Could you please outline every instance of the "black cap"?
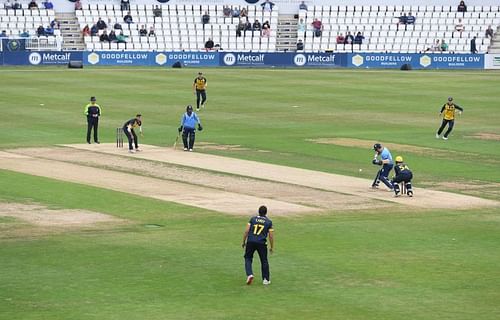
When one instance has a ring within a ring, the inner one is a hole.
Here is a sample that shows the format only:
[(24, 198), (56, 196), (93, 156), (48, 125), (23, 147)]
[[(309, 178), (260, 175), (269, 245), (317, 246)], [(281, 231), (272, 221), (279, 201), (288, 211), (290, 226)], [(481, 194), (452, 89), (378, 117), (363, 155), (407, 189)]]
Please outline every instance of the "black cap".
[(453, 101), (453, 97), (449, 96), (451, 97), (448, 97), (448, 101)]
[(202, 72), (198, 72), (198, 75), (202, 75), (203, 73)]
[(90, 101), (96, 101), (96, 97), (94, 96), (93, 95), (90, 99)]
[(380, 143), (375, 143), (373, 147), (374, 150), (377, 150), (383, 147), (382, 146)]
[(261, 206), (260, 206), (258, 211), (260, 216), (265, 216), (267, 213), (267, 207), (263, 205)]

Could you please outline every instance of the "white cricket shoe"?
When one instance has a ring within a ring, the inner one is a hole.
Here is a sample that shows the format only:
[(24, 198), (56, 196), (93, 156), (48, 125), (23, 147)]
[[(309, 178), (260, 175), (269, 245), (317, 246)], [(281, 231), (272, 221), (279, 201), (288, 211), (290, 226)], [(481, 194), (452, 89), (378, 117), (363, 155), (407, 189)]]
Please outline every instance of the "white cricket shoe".
[(443, 136), (443, 140), (448, 140), (448, 137)]
[(247, 285), (251, 285), (251, 284), (253, 281), (254, 277), (253, 275), (249, 275), (247, 278), (246, 283)]
[(189, 152), (193, 152), (193, 149), (189, 149)]
[(266, 279), (263, 280), (263, 285), (267, 285), (271, 284), (271, 281)]
[(141, 152), (142, 150), (143, 149), (136, 148), (135, 151), (137, 152)]
[(185, 151), (188, 151), (188, 149), (186, 148), (182, 149)]
[(134, 150), (129, 150), (129, 153), (133, 153), (132, 154), (137, 152)]
[(439, 140), (440, 136), (437, 132), (435, 136), (437, 140), (438, 138)]

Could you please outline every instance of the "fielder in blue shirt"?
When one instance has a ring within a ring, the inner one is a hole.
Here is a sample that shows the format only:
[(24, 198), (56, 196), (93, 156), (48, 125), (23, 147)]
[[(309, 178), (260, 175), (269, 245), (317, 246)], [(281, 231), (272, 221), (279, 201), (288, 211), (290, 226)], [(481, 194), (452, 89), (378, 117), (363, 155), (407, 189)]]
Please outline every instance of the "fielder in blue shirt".
[(371, 162), (375, 165), (383, 166), (377, 173), (372, 185), (372, 188), (378, 188), (380, 181), (382, 181), (388, 188), (392, 190), (394, 185), (390, 182), (388, 178), (389, 174), (393, 167), (393, 161), (392, 156), (389, 150), (381, 145), (380, 143), (375, 143), (373, 149), (374, 147), (375, 153), (373, 161)]
[(182, 136), (184, 148), (184, 151), (193, 151), (194, 144), (195, 140), (195, 135), (196, 127), (197, 125), (199, 131), (203, 130), (200, 119), (194, 111), (193, 113), (193, 108), (190, 104), (186, 107), (186, 111), (181, 118), (181, 125), (178, 129), (179, 133), (183, 132)]

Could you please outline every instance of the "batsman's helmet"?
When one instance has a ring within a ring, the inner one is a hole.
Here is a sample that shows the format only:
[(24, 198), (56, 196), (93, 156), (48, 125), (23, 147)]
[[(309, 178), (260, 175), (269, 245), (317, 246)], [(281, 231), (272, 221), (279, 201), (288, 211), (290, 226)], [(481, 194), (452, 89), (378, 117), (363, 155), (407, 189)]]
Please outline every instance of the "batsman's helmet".
[(186, 110), (187, 111), (192, 111), (193, 109), (192, 105), (187, 105)]
[(381, 148), (382, 148), (382, 145), (380, 143), (376, 143), (375, 145), (374, 143), (373, 149), (376, 151)]
[(398, 156), (395, 158), (395, 162), (399, 163), (403, 162), (403, 157), (402, 156)]

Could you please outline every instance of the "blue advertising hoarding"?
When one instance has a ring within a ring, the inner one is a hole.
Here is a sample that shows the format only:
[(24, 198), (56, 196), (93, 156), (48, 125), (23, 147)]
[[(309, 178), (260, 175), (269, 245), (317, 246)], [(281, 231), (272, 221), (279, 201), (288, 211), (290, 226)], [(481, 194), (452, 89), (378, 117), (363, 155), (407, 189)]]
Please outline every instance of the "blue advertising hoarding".
[(354, 53), (348, 55), (346, 67), (359, 68), (399, 68), (405, 64), (409, 64), (414, 69), (480, 69), (484, 68), (484, 54), (413, 54), (395, 53)]
[(219, 66), (219, 52), (166, 52), (167, 60), (166, 65), (171, 67), (174, 63), (179, 62), (185, 66)]
[(270, 66), (287, 67), (339, 67), (345, 65), (347, 55), (342, 53), (341, 54), (331, 53), (266, 53), (244, 52), (222, 52), (220, 55), (220, 66), (227, 66), (252, 67), (266, 67)]
[(162, 53), (151, 52), (135, 51), (100, 51), (95, 52), (85, 52), (83, 59), (83, 63), (87, 65), (101, 65), (124, 66), (143, 66), (164, 65), (166, 61), (166, 56)]
[(103, 65), (126, 66), (172, 66), (174, 63), (179, 62), (183, 65), (188, 66), (219, 66), (219, 53), (215, 52), (156, 52), (134, 51), (96, 51), (94, 52), (86, 52), (84, 55), (84, 64), (89, 65)]
[(35, 52), (23, 51), (14, 52), (8, 51), (4, 51), (2, 56), (2, 60), (4, 65), (66, 65), (72, 60), (82, 60), (83, 52), (54, 51), (39, 51)]
[(302, 67), (342, 67), (346, 65), (347, 54), (343, 53), (297, 53), (292, 55), (292, 62), (293, 66)]
[(484, 69), (486, 61), (484, 54), (416, 54), (392, 53), (298, 53), (294, 52), (276, 53), (234, 52), (156, 52), (134, 51), (106, 51), (86, 52), (52, 51), (14, 51), (4, 50), (0, 55), (0, 65), (66, 65), (71, 60), (83, 60), (84, 65), (131, 66), (162, 66), (169, 67), (178, 62), (185, 66), (202, 67), (302, 67), (325, 68), (345, 67), (350, 68), (399, 68), (404, 64), (409, 64), (414, 69)]

